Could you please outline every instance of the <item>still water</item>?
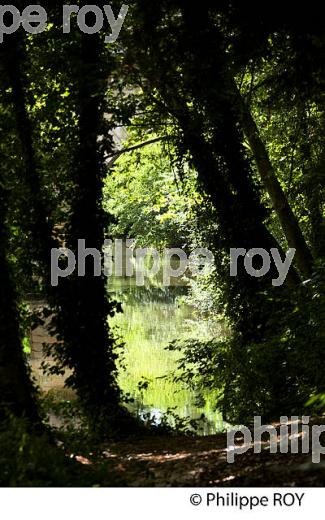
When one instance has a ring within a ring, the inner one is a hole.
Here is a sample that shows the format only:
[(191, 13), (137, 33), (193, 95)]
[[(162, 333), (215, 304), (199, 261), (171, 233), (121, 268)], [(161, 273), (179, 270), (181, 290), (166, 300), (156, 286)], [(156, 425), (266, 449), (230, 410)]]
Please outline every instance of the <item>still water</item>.
[[(206, 418), (197, 434), (209, 434), (223, 430), (226, 425), (222, 421), (221, 414), (215, 410), (212, 396), (206, 394), (199, 404), (194, 391), (185, 386), (182, 382), (173, 380), (178, 373), (177, 362), (180, 356), (178, 352), (166, 350), (167, 345), (175, 340), (195, 338), (202, 340), (223, 335), (224, 331), (220, 322), (197, 316), (194, 309), (183, 301), (188, 291), (188, 278), (172, 278), (170, 287), (164, 287), (161, 271), (151, 279), (146, 278), (144, 286), (136, 286), (136, 274), (141, 268), (135, 264), (135, 275), (131, 277), (121, 276), (108, 278), (108, 292), (122, 304), (123, 313), (119, 313), (110, 319), (110, 325), (124, 344), (119, 368), (118, 381), (123, 392), (134, 400), (128, 405), (130, 409), (144, 419), (159, 425), (168, 409), (181, 418), (198, 419), (203, 413)], [(42, 343), (51, 341), (44, 328), (40, 327), (31, 333), (31, 352), (28, 357), (36, 383), (46, 392), (51, 392), (63, 399), (71, 399), (74, 395), (72, 391), (64, 388), (64, 380), (62, 376), (44, 375), (41, 366), (43, 360)], [(42, 307), (45, 302), (34, 301), (32, 307)]]
[[(194, 391), (184, 386), (183, 382), (175, 382), (174, 377), (177, 373), (177, 364), (180, 354), (166, 349), (169, 343), (175, 340), (195, 338), (204, 340), (222, 333), (221, 325), (208, 319), (198, 318), (193, 308), (183, 302), (188, 290), (186, 279), (173, 278), (170, 288), (162, 285), (162, 276), (158, 274), (146, 282), (144, 286), (137, 287), (135, 277), (111, 277), (107, 287), (112, 296), (122, 304), (123, 312), (110, 319), (110, 324), (124, 342), (123, 361), (119, 369), (119, 384), (122, 390), (134, 399), (134, 403), (129, 405), (132, 410), (140, 416), (150, 418), (156, 425), (161, 422), (163, 414), (170, 410), (182, 418), (198, 419), (203, 413), (206, 419), (197, 433), (210, 434), (225, 429), (220, 413), (214, 410), (212, 397), (206, 394), (199, 404)], [(145, 383), (145, 388), (139, 388), (139, 383)]]

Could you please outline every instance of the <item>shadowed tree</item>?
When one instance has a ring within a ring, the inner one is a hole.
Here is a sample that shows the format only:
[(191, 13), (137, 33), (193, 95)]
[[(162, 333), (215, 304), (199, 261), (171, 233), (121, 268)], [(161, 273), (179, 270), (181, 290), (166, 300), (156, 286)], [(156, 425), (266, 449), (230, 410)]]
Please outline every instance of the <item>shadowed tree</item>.
[(34, 426), (39, 422), (39, 418), (35, 399), (36, 391), (30, 379), (28, 370), (23, 356), (22, 339), (19, 324), (19, 314), (13, 286), (10, 277), (10, 270), (7, 257), (8, 253), (8, 229), (6, 219), (8, 197), (6, 173), (4, 174), (5, 165), (2, 161), (0, 169), (0, 284), (1, 288), (0, 295), (0, 414), (1, 420), (10, 413), (17, 417), (29, 419)]

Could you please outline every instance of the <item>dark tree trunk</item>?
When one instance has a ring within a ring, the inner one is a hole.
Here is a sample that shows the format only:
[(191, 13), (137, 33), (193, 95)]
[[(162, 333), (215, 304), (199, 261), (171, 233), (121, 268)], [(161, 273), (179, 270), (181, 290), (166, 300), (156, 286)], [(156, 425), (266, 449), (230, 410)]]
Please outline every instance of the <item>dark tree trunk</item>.
[[(58, 328), (61, 332), (65, 342), (63, 356), (64, 363), (74, 370), (67, 383), (76, 389), (86, 409), (97, 427), (101, 420), (107, 424), (112, 424), (121, 411), (119, 404), (120, 395), (116, 380), (116, 356), (113, 351), (114, 342), (107, 323), (108, 316), (114, 314), (115, 304), (108, 299), (105, 276), (94, 277), (94, 262), (92, 257), (86, 259), (85, 276), (79, 276), (76, 272), (68, 278), (60, 280), (58, 288), (61, 314), (58, 318)], [(102, 133), (105, 88), (107, 75), (101, 60), (102, 44), (98, 35), (89, 36), (82, 34), (81, 39), (81, 49), (78, 65), (78, 73), (75, 83), (77, 90), (77, 106), (79, 121), (79, 141), (73, 171), (73, 179), (75, 190), (71, 206), (71, 220), (67, 228), (67, 246), (77, 255), (77, 239), (84, 239), (86, 248), (94, 248), (100, 253), (103, 249), (105, 218), (102, 207), (102, 182), (104, 175), (104, 160), (102, 152), (103, 142), (99, 143), (99, 137)], [(113, 151), (112, 142), (106, 144), (112, 155)]]
[[(36, 392), (29, 376), (29, 372), (25, 363), (23, 356), (22, 343), (19, 328), (19, 315), (15, 297), (15, 293), (10, 278), (10, 272), (7, 259), (8, 247), (8, 235), (6, 223), (7, 203), (7, 196), (4, 177), (0, 171), (0, 291), (0, 418), (2, 419), (10, 413), (17, 417), (25, 417), (34, 425), (39, 424), (39, 418), (35, 399)], [(0, 168), (3, 169), (3, 163)]]
[(50, 258), (51, 248), (57, 246), (52, 237), (52, 226), (45, 198), (43, 192), (41, 179), (39, 175), (34, 149), (32, 124), (27, 110), (25, 86), (26, 78), (22, 65), (26, 57), (24, 39), (18, 34), (7, 39), (5, 45), (5, 69), (7, 73), (9, 85), (12, 90), (12, 101), (16, 125), (16, 134), (20, 143), (23, 160), (22, 179), (29, 197), (28, 204), (28, 213), (21, 223), (22, 229), (27, 233), (31, 232), (33, 239), (30, 246), (34, 259), (38, 264), (37, 276), (42, 278), (43, 284), (48, 291), (50, 284)]
[[(202, 7), (195, 18), (193, 5), (181, 0), (188, 47), (190, 51), (190, 58), (186, 70), (188, 77), (192, 77), (192, 95), (197, 102), (197, 106), (205, 110), (206, 117), (210, 122), (213, 133), (213, 143), (215, 151), (225, 162), (224, 174), (233, 193), (237, 194), (236, 205), (233, 211), (237, 209), (238, 216), (234, 222), (241, 223), (240, 229), (243, 234), (247, 234), (248, 243), (247, 248), (254, 247), (263, 248), (269, 251), (272, 246), (282, 251), (280, 246), (268, 230), (264, 222), (267, 214), (261, 203), (258, 190), (253, 183), (249, 164), (244, 156), (243, 143), (243, 133), (241, 129), (241, 120), (234, 83), (231, 76), (227, 57), (222, 48), (222, 40), (216, 27), (212, 25), (207, 8)], [(299, 277), (291, 268), (291, 282), (299, 282)], [(211, 184), (210, 193), (214, 190)], [(304, 241), (302, 234), (299, 238)]]

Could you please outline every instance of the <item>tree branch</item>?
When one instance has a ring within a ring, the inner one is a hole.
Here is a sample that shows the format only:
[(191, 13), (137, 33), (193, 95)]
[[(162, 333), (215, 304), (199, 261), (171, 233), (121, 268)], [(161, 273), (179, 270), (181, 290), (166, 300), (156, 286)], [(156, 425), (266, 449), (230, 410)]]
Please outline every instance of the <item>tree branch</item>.
[(123, 154), (126, 153), (131, 152), (151, 144), (164, 140), (166, 140), (168, 136), (161, 136), (163, 137), (159, 137), (148, 140), (141, 143), (136, 144), (118, 151), (113, 155), (108, 158), (107, 163), (106, 163), (109, 168), (113, 166), (118, 158)]

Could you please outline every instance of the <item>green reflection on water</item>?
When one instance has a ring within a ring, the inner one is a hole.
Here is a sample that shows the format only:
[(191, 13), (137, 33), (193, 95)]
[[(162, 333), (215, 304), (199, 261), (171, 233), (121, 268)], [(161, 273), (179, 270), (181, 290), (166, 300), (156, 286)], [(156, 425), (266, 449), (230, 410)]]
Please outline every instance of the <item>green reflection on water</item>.
[[(134, 278), (118, 278), (110, 277), (109, 282), (109, 291), (122, 305), (123, 311), (110, 320), (110, 324), (117, 327), (125, 343), (124, 358), (124, 368), (120, 367), (119, 372), (119, 384), (122, 390), (132, 396), (135, 400), (133, 410), (140, 415), (150, 412), (158, 423), (162, 414), (172, 407), (178, 416), (183, 417), (198, 418), (203, 412), (207, 419), (201, 433), (208, 434), (221, 431), (224, 427), (220, 413), (214, 411), (211, 401), (207, 395), (204, 406), (200, 407), (195, 404), (195, 395), (193, 391), (184, 387), (182, 383), (173, 381), (172, 376), (176, 374), (178, 353), (164, 350), (166, 346), (175, 339), (186, 339), (191, 338), (206, 339), (218, 333), (218, 325), (212, 325), (211, 321), (200, 319), (196, 317), (193, 309), (180, 301), (187, 291), (184, 281), (175, 279), (171, 287), (163, 287), (158, 277), (141, 287), (136, 286)], [(138, 383), (144, 378), (149, 383), (147, 389), (138, 390)]]

